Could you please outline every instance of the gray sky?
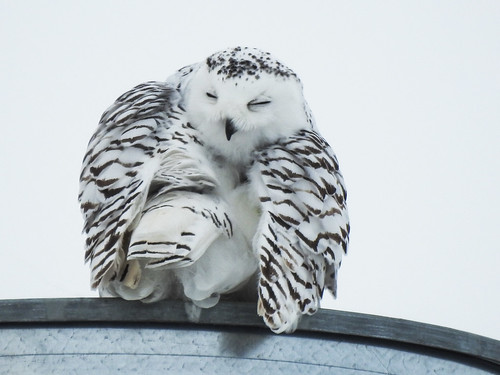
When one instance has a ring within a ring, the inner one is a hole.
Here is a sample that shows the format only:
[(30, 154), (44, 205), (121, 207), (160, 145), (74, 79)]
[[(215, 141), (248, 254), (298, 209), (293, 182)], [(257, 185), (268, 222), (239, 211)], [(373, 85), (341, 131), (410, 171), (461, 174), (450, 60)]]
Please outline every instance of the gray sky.
[(201, 60), (218, 50), (237, 45), (258, 47), (274, 54), (299, 74), (320, 130), (337, 154), (346, 181), (352, 226), (351, 246), (341, 268), (338, 300), (325, 299), (324, 307), (409, 319), (451, 327), (500, 339), (500, 238), (499, 234), (500, 192), (500, 4), (497, 0), (351, 1), (278, 2), (273, 0), (246, 2), (224, 1), (0, 1), (0, 159), (1, 180), (0, 257), (0, 298), (24, 298), (96, 296), (89, 288), (89, 271), (83, 260), (82, 220), (77, 202), (78, 180), (83, 153), (102, 112), (123, 92), (146, 80), (163, 80), (180, 67)]

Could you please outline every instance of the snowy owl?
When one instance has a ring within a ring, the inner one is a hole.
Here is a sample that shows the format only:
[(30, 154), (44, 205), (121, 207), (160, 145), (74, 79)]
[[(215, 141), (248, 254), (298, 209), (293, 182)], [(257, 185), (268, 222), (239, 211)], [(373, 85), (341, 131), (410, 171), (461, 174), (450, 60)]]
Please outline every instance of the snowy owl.
[(270, 329), (277, 333), (294, 331), (302, 315), (316, 313), (326, 286), (335, 296), (338, 270), (348, 245), (349, 227), (344, 183), (335, 154), (318, 131), (303, 95), (302, 85), (296, 74), (269, 54), (256, 49), (237, 47), (215, 53), (202, 62), (182, 68), (164, 82), (146, 82), (123, 94), (103, 115), (85, 153), (80, 180), (79, 200), (84, 218), (85, 260), (90, 263), (92, 287), (98, 289), (101, 295), (150, 302), (166, 299), (181, 299), (198, 309), (212, 307), (222, 298), (256, 301), (258, 313)]

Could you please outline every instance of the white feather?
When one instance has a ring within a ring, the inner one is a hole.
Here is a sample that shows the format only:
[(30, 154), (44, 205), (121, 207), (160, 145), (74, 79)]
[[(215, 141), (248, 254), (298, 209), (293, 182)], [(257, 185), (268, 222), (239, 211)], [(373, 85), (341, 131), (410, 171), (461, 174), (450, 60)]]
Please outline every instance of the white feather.
[(194, 321), (200, 314), (200, 308), (210, 308), (223, 296), (238, 292), (238, 298), (257, 300), (257, 312), (274, 332), (293, 332), (297, 327), (301, 316), (317, 311), (325, 286), (335, 294), (338, 270), (343, 253), (347, 250), (349, 230), (345, 190), (337, 161), (330, 147), (319, 134), (302, 92), (302, 84), (294, 72), (267, 53), (255, 49), (238, 47), (216, 53), (204, 61), (181, 69), (164, 82), (150, 82), (140, 85), (124, 94), (104, 113), (84, 159), (81, 177), (79, 198), (85, 220), (86, 260), (90, 262), (92, 284), (102, 295), (151, 302), (166, 298), (188, 300), (187, 311)]

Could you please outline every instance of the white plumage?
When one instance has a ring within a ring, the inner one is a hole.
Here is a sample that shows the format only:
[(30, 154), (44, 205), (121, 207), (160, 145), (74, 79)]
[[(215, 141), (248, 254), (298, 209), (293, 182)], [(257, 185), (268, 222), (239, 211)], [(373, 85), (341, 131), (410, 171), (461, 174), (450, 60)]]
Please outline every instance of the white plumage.
[(90, 262), (92, 287), (99, 289), (101, 295), (151, 302), (166, 298), (190, 301), (202, 308), (214, 307), (221, 295), (244, 300), (257, 300), (258, 313), (274, 332), (293, 332), (303, 314), (312, 314), (318, 309), (325, 286), (335, 295), (338, 269), (348, 244), (349, 228), (346, 204), (346, 193), (336, 158), (327, 142), (319, 135), (302, 93), (302, 86), (295, 73), (268, 54), (256, 49), (238, 47), (216, 53), (200, 63), (183, 68), (165, 82), (149, 82), (138, 86), (121, 96), (103, 115), (86, 153), (81, 174), (79, 199), (85, 222), (86, 261)]

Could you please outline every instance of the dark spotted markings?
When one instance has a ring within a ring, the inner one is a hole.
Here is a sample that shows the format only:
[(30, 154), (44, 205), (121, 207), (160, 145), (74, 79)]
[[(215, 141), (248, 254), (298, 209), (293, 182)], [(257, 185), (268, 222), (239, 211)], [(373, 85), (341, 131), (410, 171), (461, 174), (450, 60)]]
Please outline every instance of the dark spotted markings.
[(293, 71), (271, 57), (269, 53), (264, 52), (258, 56), (250, 49), (246, 47), (236, 47), (236, 48), (217, 53), (207, 58), (206, 63), (210, 72), (216, 70), (217, 74), (222, 76), (223, 79), (242, 78), (247, 75), (256, 79), (260, 79), (260, 74), (264, 73), (278, 77), (287, 78), (293, 77), (298, 80), (297, 76)]

